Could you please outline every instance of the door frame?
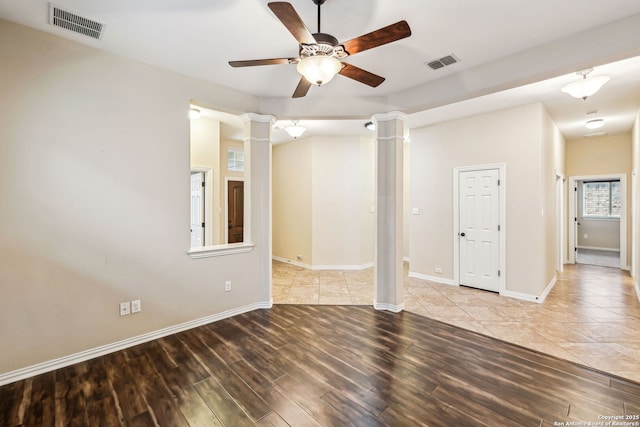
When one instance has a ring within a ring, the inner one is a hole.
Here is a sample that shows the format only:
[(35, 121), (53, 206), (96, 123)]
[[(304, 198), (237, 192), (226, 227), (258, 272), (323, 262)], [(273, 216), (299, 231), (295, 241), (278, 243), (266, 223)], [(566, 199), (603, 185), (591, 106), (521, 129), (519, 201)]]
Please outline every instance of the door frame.
[(499, 198), (499, 222), (500, 226), (499, 241), (499, 267), (500, 273), (499, 280), (499, 293), (503, 293), (506, 289), (506, 235), (507, 231), (506, 218), (506, 163), (491, 164), (456, 167), (453, 168), (453, 250), (453, 276), (454, 285), (460, 286), (460, 264), (459, 259), (460, 255), (459, 230), (460, 209), (459, 196), (459, 177), (461, 172), (480, 171), (484, 170), (497, 169), (500, 182), (498, 190)]
[[(228, 211), (229, 207), (228, 202), (228, 185), (229, 181), (238, 181), (245, 182), (245, 178), (241, 177), (225, 176), (224, 181), (224, 236), (224, 244), (228, 244)], [(246, 201), (246, 196), (243, 204), (245, 212), (243, 212), (246, 224), (246, 208), (247, 210)], [(243, 241), (246, 242), (247, 238), (246, 231), (243, 237)], [(246, 182), (244, 185), (244, 189), (246, 192)]]
[(203, 218), (205, 223), (204, 244), (203, 246), (208, 246), (213, 245), (214, 239), (214, 221), (212, 213), (213, 211), (213, 193), (214, 189), (213, 184), (213, 170), (211, 167), (197, 166), (192, 166), (190, 169), (190, 174), (200, 172), (204, 174), (205, 185), (204, 198), (204, 211)]
[(576, 263), (575, 255), (577, 244), (577, 235), (576, 231), (577, 223), (577, 193), (576, 188), (578, 181), (593, 180), (615, 180), (619, 179), (621, 184), (622, 200), (620, 223), (620, 270), (629, 270), (627, 263), (627, 209), (628, 204), (627, 183), (627, 174), (604, 174), (600, 175), (569, 176), (569, 186), (568, 190), (573, 194), (568, 198), (569, 202), (569, 212), (568, 221), (571, 225), (568, 227), (569, 231), (569, 236), (568, 241), (570, 245), (569, 250), (568, 263), (572, 264)]
[(556, 237), (557, 241), (556, 254), (556, 272), (563, 272), (565, 263), (567, 258), (567, 236), (566, 229), (567, 225), (566, 204), (566, 185), (567, 181), (564, 174), (556, 172)]

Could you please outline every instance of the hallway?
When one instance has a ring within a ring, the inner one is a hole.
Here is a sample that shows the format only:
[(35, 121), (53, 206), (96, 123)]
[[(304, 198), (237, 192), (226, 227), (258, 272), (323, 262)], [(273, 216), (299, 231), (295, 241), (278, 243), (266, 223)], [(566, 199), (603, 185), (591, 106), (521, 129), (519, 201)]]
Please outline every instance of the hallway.
[[(640, 303), (628, 273), (617, 269), (584, 265), (566, 265), (564, 272), (559, 274), (556, 285), (543, 304), (524, 301), (474, 289), (439, 284), (408, 277), (405, 264), (405, 310), (493, 337), (640, 382), (640, 330), (637, 326), (640, 321)], [(328, 271), (314, 271), (275, 261), (273, 265), (273, 298), (275, 304), (308, 304), (371, 305), (373, 297), (373, 269), (361, 271), (334, 270)]]

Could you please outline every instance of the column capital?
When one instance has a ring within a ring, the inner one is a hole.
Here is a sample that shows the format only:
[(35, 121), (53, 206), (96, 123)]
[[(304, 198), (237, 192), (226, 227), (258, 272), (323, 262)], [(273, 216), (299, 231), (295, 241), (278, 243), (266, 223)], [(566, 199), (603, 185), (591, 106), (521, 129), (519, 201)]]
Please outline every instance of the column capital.
[(374, 114), (372, 117), (372, 121), (375, 123), (379, 122), (395, 120), (400, 120), (404, 122), (408, 121), (408, 114), (398, 111), (393, 111), (391, 112)]
[(252, 122), (269, 123), (274, 122), (276, 118), (272, 115), (262, 115), (254, 113), (246, 113), (239, 116), (240, 120), (244, 123)]
[(240, 116), (240, 119), (243, 124), (244, 132), (243, 140), (246, 142), (249, 141), (271, 143), (271, 126), (275, 119), (273, 115), (261, 115), (253, 113), (246, 113)]

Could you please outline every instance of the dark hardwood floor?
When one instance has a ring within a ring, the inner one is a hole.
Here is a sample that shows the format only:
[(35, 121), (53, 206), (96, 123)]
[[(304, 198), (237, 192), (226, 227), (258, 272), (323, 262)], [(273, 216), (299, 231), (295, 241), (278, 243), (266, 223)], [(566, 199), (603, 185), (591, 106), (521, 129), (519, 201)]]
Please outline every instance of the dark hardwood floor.
[(399, 314), (380, 312), (365, 306), (310, 306), (276, 305), (272, 309), (251, 312), (29, 379), (0, 387), (0, 426), (234, 426), (451, 426), (455, 425), (520, 426), (557, 426), (570, 421), (598, 423), (602, 417), (620, 416), (631, 425), (640, 425), (640, 384), (639, 384), (407, 312)]

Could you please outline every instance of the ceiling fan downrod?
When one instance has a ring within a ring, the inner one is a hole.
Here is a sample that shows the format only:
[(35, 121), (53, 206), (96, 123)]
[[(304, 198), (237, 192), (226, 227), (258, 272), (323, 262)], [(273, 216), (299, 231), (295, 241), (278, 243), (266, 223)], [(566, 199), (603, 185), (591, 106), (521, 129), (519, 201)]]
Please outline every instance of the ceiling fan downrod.
[(315, 5), (316, 3), (318, 12), (317, 13), (317, 33), (321, 33), (321, 5), (325, 3), (326, 0), (312, 0)]

